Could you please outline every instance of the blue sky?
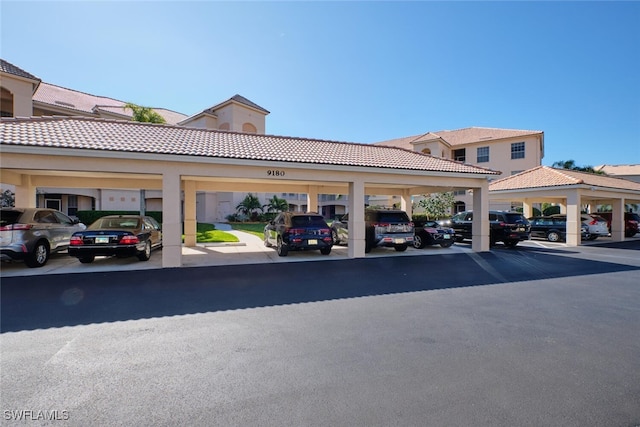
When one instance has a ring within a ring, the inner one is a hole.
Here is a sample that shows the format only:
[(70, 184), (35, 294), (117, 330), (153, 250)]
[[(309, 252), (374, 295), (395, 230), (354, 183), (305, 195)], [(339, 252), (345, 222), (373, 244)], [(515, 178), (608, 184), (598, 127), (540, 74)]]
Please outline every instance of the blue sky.
[(436, 131), (476, 126), (545, 131), (545, 164), (572, 159), (579, 165), (640, 164), (640, 2), (372, 2), (350, 1), (337, 2), (91, 1), (0, 1), (2, 58), (53, 84), (151, 107), (162, 107), (192, 115), (238, 93), (270, 111), (266, 132), (272, 134), (366, 143)]

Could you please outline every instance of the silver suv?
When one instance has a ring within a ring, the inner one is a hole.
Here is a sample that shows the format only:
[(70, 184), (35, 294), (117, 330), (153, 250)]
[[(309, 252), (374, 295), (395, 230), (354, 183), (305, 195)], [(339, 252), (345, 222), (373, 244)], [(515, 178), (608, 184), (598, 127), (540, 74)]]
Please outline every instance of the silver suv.
[[(406, 212), (401, 210), (381, 209), (365, 209), (365, 252), (368, 253), (376, 246), (394, 247), (396, 251), (405, 251), (409, 245), (411, 245), (414, 239), (414, 225), (409, 218)], [(341, 218), (333, 222), (331, 226), (334, 244), (338, 244), (342, 242), (346, 242), (348, 238), (348, 213)]]
[(83, 224), (56, 210), (39, 208), (2, 208), (0, 215), (0, 260), (24, 260), (28, 267), (40, 267), (46, 264), (51, 252), (66, 250), (69, 245), (71, 235), (86, 228)]

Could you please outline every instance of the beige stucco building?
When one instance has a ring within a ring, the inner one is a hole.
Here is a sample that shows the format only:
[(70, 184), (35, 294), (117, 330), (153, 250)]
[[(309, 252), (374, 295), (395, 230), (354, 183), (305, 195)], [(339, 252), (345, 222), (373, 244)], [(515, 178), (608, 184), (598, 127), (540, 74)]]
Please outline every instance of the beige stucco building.
[[(463, 129), (429, 132), (418, 135), (379, 142), (378, 145), (393, 146), (414, 150), (423, 153), (483, 167), (502, 172), (502, 176), (514, 175), (528, 169), (540, 166), (544, 155), (544, 133), (540, 131), (472, 127)], [(455, 212), (473, 209), (473, 195), (469, 189), (461, 189), (454, 193), (456, 199)], [(492, 201), (490, 208), (508, 210), (515, 206), (509, 201)], [(371, 198), (372, 203), (377, 202), (382, 205), (395, 203), (386, 196)]]

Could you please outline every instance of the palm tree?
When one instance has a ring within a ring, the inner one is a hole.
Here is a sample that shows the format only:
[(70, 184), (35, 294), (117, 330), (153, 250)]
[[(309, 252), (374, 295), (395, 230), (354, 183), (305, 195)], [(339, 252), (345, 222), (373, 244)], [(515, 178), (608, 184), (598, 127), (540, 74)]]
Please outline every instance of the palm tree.
[(260, 202), (259, 198), (251, 193), (248, 193), (242, 201), (236, 207), (236, 211), (253, 219), (257, 214), (258, 211), (262, 212), (263, 208)]
[(132, 103), (128, 103), (122, 108), (126, 109), (128, 108), (132, 110), (133, 114), (132, 120), (138, 122), (159, 123), (161, 124), (166, 122), (164, 118), (159, 114), (151, 108), (147, 107), (142, 107)]
[(280, 212), (287, 211), (289, 208), (288, 202), (284, 199), (281, 199), (275, 195), (270, 199), (269, 199), (267, 204), (263, 206), (263, 210), (265, 207), (267, 212)]
[(577, 166), (574, 160), (570, 160), (566, 161), (562, 160), (561, 161), (557, 161), (552, 164), (552, 167), (565, 169), (570, 170), (586, 172), (598, 174), (602, 175), (606, 175), (605, 171), (599, 170), (596, 171), (591, 165), (585, 166)]

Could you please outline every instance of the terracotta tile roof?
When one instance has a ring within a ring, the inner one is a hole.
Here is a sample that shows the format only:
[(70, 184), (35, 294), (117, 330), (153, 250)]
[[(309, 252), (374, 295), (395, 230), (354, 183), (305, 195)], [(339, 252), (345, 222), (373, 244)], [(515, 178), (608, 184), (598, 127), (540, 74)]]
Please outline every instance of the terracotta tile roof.
[(537, 134), (543, 134), (543, 131), (531, 130), (520, 130), (477, 127), (471, 127), (462, 129), (449, 131), (448, 130), (426, 133), (398, 139), (382, 141), (375, 144), (379, 145), (396, 146), (402, 148), (413, 149), (413, 143), (420, 141), (428, 141), (441, 139), (447, 144), (451, 146), (463, 145), (501, 139), (520, 137)]
[(215, 110), (232, 101), (240, 103), (263, 112), (266, 114), (270, 114), (270, 112), (262, 107), (258, 105), (244, 97), (238, 94), (237, 94), (232, 97), (205, 110), (202, 112), (213, 114), (215, 114)]
[(584, 172), (562, 169), (558, 169), (546, 166), (539, 166), (514, 175), (510, 176), (491, 182), (489, 186), (489, 191), (525, 189), (582, 185), (602, 188), (621, 189), (640, 191), (640, 183), (638, 183), (624, 179)]
[(24, 70), (14, 65), (3, 59), (0, 59), (0, 71), (5, 73), (14, 75), (20, 77), (26, 78), (28, 79), (40, 81), (40, 79)]
[(635, 175), (640, 176), (640, 164), (618, 165), (605, 165), (607, 164), (594, 167), (595, 170), (601, 170), (609, 175), (620, 175), (631, 176)]
[(403, 149), (373, 145), (279, 136), (250, 134), (179, 127), (174, 126), (81, 117), (37, 117), (33, 118), (3, 118), (0, 122), (0, 145), (32, 146), (179, 155), (256, 160), (371, 167), (395, 169), (493, 175), (498, 176), (499, 172), (450, 160), (443, 159)]
[[(124, 117), (132, 117), (132, 111), (128, 109), (124, 109), (126, 102), (107, 97), (93, 95), (62, 87), (42, 82), (33, 97), (33, 101), (74, 111), (85, 114), (97, 114), (101, 111), (120, 115)], [(187, 115), (160, 108), (154, 110), (164, 118), (168, 124), (175, 124), (187, 117)]]

